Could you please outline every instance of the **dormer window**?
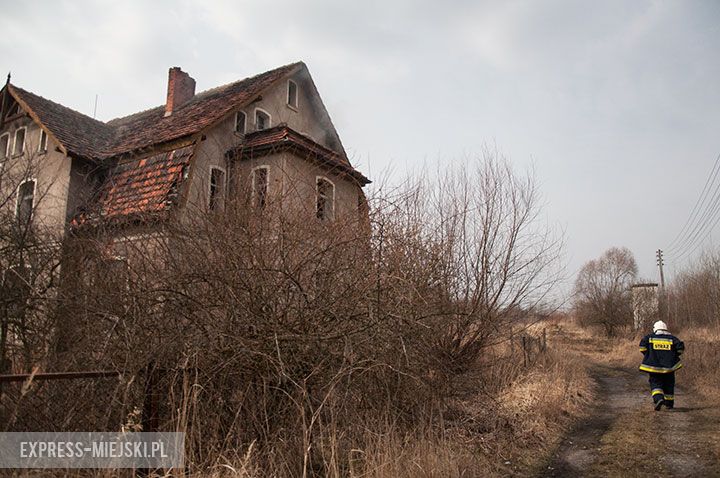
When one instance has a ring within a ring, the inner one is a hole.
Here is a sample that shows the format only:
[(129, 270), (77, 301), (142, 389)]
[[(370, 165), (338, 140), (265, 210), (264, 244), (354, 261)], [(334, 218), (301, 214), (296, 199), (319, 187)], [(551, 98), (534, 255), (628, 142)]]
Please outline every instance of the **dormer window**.
[(47, 134), (44, 130), (40, 130), (40, 138), (39, 142), (38, 151), (42, 153), (47, 152), (47, 143), (48, 139)]
[(13, 155), (20, 155), (24, 153), (25, 149), (25, 138), (26, 128), (20, 128), (15, 132), (15, 136), (13, 150)]
[(0, 135), (0, 161), (4, 161), (7, 157), (9, 153), (10, 137), (8, 133)]
[(255, 122), (256, 130), (263, 130), (269, 128), (271, 125), (271, 119), (270, 115), (266, 112), (260, 109), (255, 109)]
[(245, 134), (246, 130), (246, 116), (244, 112), (240, 111), (235, 114), (235, 132), (241, 134)]
[(298, 86), (294, 81), (290, 80), (288, 81), (287, 98), (287, 102), (288, 106), (296, 109), (298, 106)]

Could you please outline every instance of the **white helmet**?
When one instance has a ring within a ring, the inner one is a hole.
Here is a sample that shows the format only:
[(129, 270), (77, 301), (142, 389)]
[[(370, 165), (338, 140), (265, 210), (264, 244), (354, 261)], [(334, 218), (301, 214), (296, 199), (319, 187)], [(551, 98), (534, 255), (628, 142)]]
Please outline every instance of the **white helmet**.
[(653, 332), (656, 332), (661, 330), (665, 331), (669, 330), (667, 329), (667, 325), (665, 322), (661, 321), (658, 321), (653, 324)]

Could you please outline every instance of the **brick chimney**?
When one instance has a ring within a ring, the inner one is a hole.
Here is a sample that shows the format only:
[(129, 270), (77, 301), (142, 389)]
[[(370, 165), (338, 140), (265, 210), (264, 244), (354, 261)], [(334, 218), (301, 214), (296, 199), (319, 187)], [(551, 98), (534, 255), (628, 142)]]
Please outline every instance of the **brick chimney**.
[(180, 107), (194, 97), (195, 91), (195, 80), (187, 73), (182, 71), (180, 67), (171, 67), (169, 72), (166, 107), (164, 117), (172, 115), (173, 111)]

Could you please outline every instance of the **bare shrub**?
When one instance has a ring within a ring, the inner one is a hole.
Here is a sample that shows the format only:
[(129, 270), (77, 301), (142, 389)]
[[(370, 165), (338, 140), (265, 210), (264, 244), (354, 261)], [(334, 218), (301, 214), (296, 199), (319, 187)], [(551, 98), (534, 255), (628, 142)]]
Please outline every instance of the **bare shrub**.
[[(488, 151), (470, 166), (449, 168), (433, 178), (428, 175), (412, 178), (398, 189), (379, 188), (369, 199), (369, 217), (349, 215), (329, 221), (316, 220), (312, 211), (285, 210), (281, 198), (269, 198), (263, 208), (253, 207), (241, 189), (223, 211), (208, 212), (199, 205), (188, 205), (187, 214), (161, 223), (143, 222), (119, 224), (95, 222), (75, 231), (63, 247), (62, 285), (57, 300), (53, 363), (66, 369), (97, 368), (123, 371), (125, 380), (150, 387), (163, 398), (156, 417), (143, 417), (146, 425), (156, 418), (160, 428), (187, 431), (189, 465), (199, 470), (233, 457), (250, 468), (281, 476), (345, 476), (357, 469), (367, 473), (381, 456), (358, 458), (358, 449), (373, 450), (368, 437), (392, 431), (391, 443), (427, 431), (432, 440), (415, 444), (420, 453), (428, 443), (442, 443), (448, 425), (472, 423), (480, 429), (495, 426), (493, 411), (469, 412), (478, 397), (492, 402), (513, 380), (523, 375), (522, 355), (508, 346), (510, 337), (529, 326), (537, 309), (545, 305), (561, 272), (558, 263), (562, 239), (540, 221), (539, 197), (532, 175), (519, 175), (496, 152)], [(122, 398), (125, 412), (142, 407), (135, 392)], [(442, 451), (435, 460), (452, 461)], [(455, 455), (469, 460), (467, 450)]]
[(720, 326), (720, 254), (716, 251), (706, 251), (699, 260), (677, 275), (673, 280), (668, 288), (668, 306), (671, 323), (678, 327), (701, 326)]

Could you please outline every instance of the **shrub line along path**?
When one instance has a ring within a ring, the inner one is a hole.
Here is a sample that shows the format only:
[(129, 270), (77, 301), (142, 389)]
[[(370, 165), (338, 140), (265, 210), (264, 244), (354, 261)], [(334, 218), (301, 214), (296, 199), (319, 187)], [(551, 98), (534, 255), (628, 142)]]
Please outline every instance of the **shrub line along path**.
[[(571, 336), (561, 337), (562, 344), (586, 356), (597, 388), (589, 415), (578, 423), (563, 439), (553, 455), (550, 462), (538, 476), (545, 477), (651, 477), (660, 476), (687, 477), (720, 477), (720, 404), (709, 402), (683, 386), (682, 369), (678, 373), (678, 387), (676, 391), (676, 409), (657, 412), (653, 410), (647, 382), (647, 375), (626, 364), (599, 361), (587, 352), (596, 342)], [(560, 329), (559, 334), (568, 334)]]

